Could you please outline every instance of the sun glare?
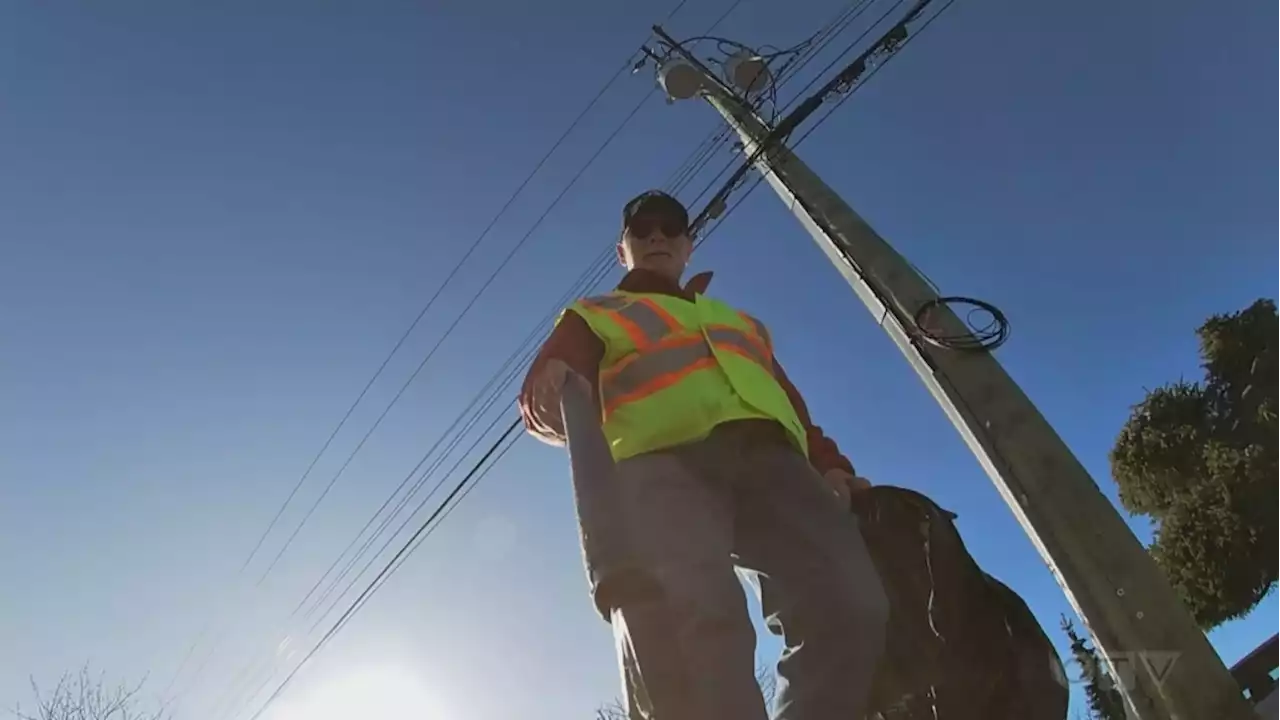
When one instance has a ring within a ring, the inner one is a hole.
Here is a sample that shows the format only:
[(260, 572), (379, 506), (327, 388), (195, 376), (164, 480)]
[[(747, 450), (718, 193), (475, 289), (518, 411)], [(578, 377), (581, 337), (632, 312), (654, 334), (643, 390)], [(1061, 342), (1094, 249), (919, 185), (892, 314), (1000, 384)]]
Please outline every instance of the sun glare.
[(287, 695), (282, 699), (278, 710), (267, 715), (268, 720), (350, 720), (354, 718), (394, 718), (406, 720), (444, 720), (435, 710), (436, 705), (423, 678), (401, 666), (366, 668), (325, 681), (310, 684), (295, 700), (290, 701)]

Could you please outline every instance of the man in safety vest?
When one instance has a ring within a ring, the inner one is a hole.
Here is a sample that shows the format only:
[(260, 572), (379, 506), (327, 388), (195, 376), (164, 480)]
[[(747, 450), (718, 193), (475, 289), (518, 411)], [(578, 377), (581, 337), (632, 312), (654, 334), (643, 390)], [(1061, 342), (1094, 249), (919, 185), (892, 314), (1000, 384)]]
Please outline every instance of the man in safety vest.
[[(778, 664), (777, 717), (783, 720), (854, 720), (861, 717), (884, 641), (888, 609), (884, 592), (848, 504), (849, 494), (867, 486), (830, 438), (811, 422), (805, 404), (776, 361), (769, 332), (759, 320), (704, 295), (710, 272), (679, 284), (692, 250), (687, 211), (676, 199), (659, 192), (646, 192), (625, 205), (618, 258), (628, 271), (614, 293), (575, 302), (565, 313), (533, 363), (520, 395), (520, 407), (528, 431), (551, 444), (565, 443), (560, 392), (575, 374), (586, 380), (601, 409), (602, 428), (616, 464), (613, 474), (631, 534), (633, 552), (661, 586), (668, 601), (663, 618), (686, 673), (693, 675), (694, 716), (711, 720), (765, 720), (768, 716), (754, 674), (755, 634), (734, 568), (744, 569), (758, 590), (769, 629), (783, 638), (786, 648)], [(628, 662), (646, 668), (646, 653), (641, 644), (631, 644)]]

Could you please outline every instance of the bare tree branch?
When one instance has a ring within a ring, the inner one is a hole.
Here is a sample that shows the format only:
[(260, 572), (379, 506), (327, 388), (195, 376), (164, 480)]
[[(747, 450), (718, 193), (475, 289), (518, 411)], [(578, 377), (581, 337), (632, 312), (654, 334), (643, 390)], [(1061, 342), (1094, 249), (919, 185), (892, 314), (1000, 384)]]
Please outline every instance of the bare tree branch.
[(166, 716), (162, 710), (146, 711), (140, 709), (140, 693), (145, 679), (135, 685), (119, 684), (108, 688), (103, 673), (95, 678), (86, 665), (76, 673), (65, 673), (49, 693), (45, 694), (35, 679), (30, 679), (35, 703), (34, 714), (23, 711), (21, 704), (12, 711), (17, 720), (165, 720)]

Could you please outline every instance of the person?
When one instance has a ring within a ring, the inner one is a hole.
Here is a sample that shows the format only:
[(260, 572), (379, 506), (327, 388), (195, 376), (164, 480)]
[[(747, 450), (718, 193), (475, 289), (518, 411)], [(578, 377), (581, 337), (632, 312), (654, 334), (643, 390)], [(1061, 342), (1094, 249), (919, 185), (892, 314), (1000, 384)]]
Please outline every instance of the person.
[[(613, 293), (574, 302), (565, 312), (530, 367), (518, 400), (526, 430), (548, 443), (566, 443), (559, 399), (567, 381), (584, 382), (601, 408), (602, 429), (616, 463), (613, 473), (637, 558), (656, 579), (668, 600), (662, 620), (676, 646), (660, 657), (680, 657), (690, 681), (689, 716), (711, 720), (766, 720), (768, 713), (754, 673), (755, 633), (734, 567), (741, 569), (758, 592), (768, 628), (786, 644), (777, 666), (776, 717), (782, 720), (860, 719), (884, 644), (888, 609), (884, 591), (849, 507), (850, 494), (868, 486), (835, 444), (810, 418), (805, 403), (776, 360), (769, 331), (759, 320), (705, 295), (712, 275), (703, 273), (680, 285), (693, 249), (687, 210), (668, 194), (649, 190), (625, 204), (617, 257), (627, 272)], [(646, 668), (644, 643), (629, 643), (622, 664)]]

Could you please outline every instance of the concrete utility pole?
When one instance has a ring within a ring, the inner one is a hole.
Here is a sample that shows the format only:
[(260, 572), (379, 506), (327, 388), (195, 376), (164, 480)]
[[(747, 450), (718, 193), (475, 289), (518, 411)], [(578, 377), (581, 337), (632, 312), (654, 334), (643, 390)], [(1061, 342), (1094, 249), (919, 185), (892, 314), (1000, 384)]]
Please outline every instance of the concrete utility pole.
[[(670, 95), (703, 96), (739, 135), (749, 158), (830, 259), (903, 354), (960, 433), (1055, 576), (1074, 609), (1084, 621), (1122, 689), (1131, 713), (1142, 720), (1242, 720), (1255, 717), (1228, 671), (1152, 559), (1075, 456), (1009, 375), (913, 266), (792, 153), (757, 114), (683, 46), (657, 27), (653, 29), (669, 48), (658, 73)], [(696, 91), (672, 93), (672, 82), (696, 82)]]

